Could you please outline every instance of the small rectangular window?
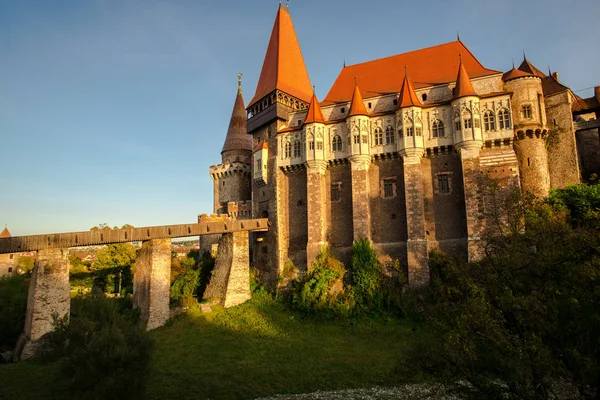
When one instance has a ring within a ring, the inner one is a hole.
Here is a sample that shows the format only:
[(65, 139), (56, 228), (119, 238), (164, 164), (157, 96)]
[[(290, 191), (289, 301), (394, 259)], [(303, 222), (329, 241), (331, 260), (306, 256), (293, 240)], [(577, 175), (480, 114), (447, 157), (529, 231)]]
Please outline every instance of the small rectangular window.
[(323, 148), (323, 142), (321, 141), (317, 141), (317, 150), (322, 150)]
[(448, 174), (439, 174), (438, 177), (438, 189), (439, 193), (448, 193), (450, 192), (449, 179)]
[(334, 202), (339, 202), (340, 200), (341, 183), (332, 183), (331, 186), (331, 201)]
[(314, 147), (315, 149), (314, 141), (309, 141), (309, 150), (314, 150)]
[(367, 144), (368, 142), (368, 136), (366, 135), (362, 135), (362, 142), (363, 144)]
[(455, 121), (455, 129), (456, 131), (460, 131), (461, 129), (461, 125), (460, 121)]
[(354, 135), (353, 140), (354, 138), (354, 144), (359, 144), (360, 142), (360, 140), (359, 135)]
[(463, 122), (464, 124), (464, 128), (467, 129), (472, 128), (472, 119), (470, 118), (466, 119), (465, 118)]
[(340, 111), (341, 113), (345, 113), (345, 109), (343, 106)]
[(532, 117), (531, 106), (529, 105), (524, 105), (522, 108), (522, 114), (524, 119), (531, 119)]
[(406, 136), (413, 136), (413, 127), (409, 127), (407, 128), (406, 129)]
[(480, 120), (476, 118), (473, 120), (474, 128), (480, 128)]
[(302, 120), (298, 119), (300, 120), (297, 120), (297, 124), (298, 126), (302, 125)]
[(386, 178), (381, 181), (381, 188), (380, 186), (381, 193), (381, 197), (386, 198), (392, 198), (396, 196), (396, 179), (394, 178)]
[(8, 273), (12, 273), (13, 269), (14, 268), (10, 267), (8, 269)]
[(10, 254), (9, 256), (9, 260), (10, 258), (11, 260), (14, 258), (14, 254)]
[(416, 136), (422, 136), (422, 129), (421, 127), (417, 127), (416, 126), (415, 131)]

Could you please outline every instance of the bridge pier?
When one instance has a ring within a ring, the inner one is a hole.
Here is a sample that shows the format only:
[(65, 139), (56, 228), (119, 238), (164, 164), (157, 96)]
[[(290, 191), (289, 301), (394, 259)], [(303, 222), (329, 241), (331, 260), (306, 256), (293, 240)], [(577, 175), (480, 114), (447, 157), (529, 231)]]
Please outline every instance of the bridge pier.
[(18, 341), (15, 351), (16, 359), (26, 359), (34, 356), (41, 344), (45, 335), (54, 329), (54, 316), (61, 318), (68, 317), (70, 310), (70, 295), (68, 250), (56, 248), (38, 250), (37, 262), (32, 274), (29, 288), (24, 330)]
[(140, 253), (136, 260), (133, 283), (134, 287), (133, 302), (133, 306), (139, 308), (141, 313), (141, 322), (145, 325), (147, 330), (154, 329), (164, 325), (169, 318), (170, 281), (171, 261), (171, 239), (153, 239), (143, 241), (142, 248)]
[(238, 305), (250, 299), (251, 298), (249, 272), (249, 244), (247, 231), (240, 231), (236, 232), (223, 234), (219, 241), (217, 257), (215, 263), (215, 268), (210, 282), (204, 294), (204, 299), (220, 299), (221, 304), (226, 308)]

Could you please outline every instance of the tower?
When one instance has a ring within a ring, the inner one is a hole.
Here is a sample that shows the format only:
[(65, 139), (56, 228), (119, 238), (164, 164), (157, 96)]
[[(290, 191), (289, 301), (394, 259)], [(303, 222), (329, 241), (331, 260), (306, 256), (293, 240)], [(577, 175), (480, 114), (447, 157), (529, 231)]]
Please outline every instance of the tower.
[[(287, 6), (280, 4), (275, 19), (255, 93), (247, 108), (247, 131), (252, 137), (253, 146), (254, 178), (252, 182), (252, 211), (255, 218), (268, 218), (270, 223), (270, 231), (255, 234), (253, 239), (256, 243), (253, 264), (258, 268), (262, 278), (267, 284), (275, 285), (280, 271), (287, 260), (291, 259), (297, 264), (306, 264), (306, 233), (307, 215), (306, 198), (306, 170), (301, 168), (295, 169), (293, 175), (288, 176), (279, 168), (277, 158), (285, 150), (278, 147), (278, 135), (291, 113), (308, 109), (313, 92), (289, 11)], [(301, 240), (294, 240), (296, 232), (303, 231)], [(290, 245), (294, 249), (290, 255)], [(301, 119), (297, 125), (303, 125)]]
[(233, 218), (251, 218), (251, 201), (250, 181), (251, 167), (250, 163), (252, 153), (251, 138), (246, 132), (246, 114), (242, 92), (241, 77), (239, 73), (237, 93), (233, 108), (227, 133), (221, 153), (222, 163), (210, 168), (210, 174), (213, 180), (214, 190), (214, 214), (226, 214)]
[[(548, 156), (546, 148), (547, 129), (545, 107), (541, 77), (536, 73), (543, 74), (525, 60), (519, 70), (514, 68), (504, 74), (502, 78), (507, 91), (512, 92), (511, 103), (513, 128), (515, 132), (514, 147), (519, 165), (521, 185), (523, 191), (528, 192), (536, 196), (544, 197), (548, 195), (550, 187), (550, 177), (548, 167)], [(504, 115), (504, 120), (500, 119), (499, 123), (511, 123)]]

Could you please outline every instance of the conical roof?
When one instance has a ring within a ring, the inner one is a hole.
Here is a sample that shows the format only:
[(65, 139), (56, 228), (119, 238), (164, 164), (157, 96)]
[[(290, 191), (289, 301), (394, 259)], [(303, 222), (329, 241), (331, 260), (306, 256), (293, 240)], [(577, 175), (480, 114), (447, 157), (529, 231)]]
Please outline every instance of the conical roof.
[(303, 100), (309, 102), (312, 92), (311, 85), (291, 17), (288, 11), (288, 7), (280, 4), (276, 17), (269, 42), (255, 94), (248, 106), (249, 107), (270, 93), (277, 89)]
[(423, 105), (419, 100), (417, 96), (411, 81), (410, 80), (406, 72), (399, 94), (398, 99), (398, 108), (404, 107), (417, 106), (419, 107)]
[(363, 99), (360, 91), (358, 85), (355, 85), (354, 91), (352, 96), (350, 109), (348, 115), (349, 117), (359, 115), (369, 115), (364, 105)]
[(316, 94), (313, 93), (309, 106), (306, 118), (304, 122), (305, 124), (312, 123), (324, 123), (325, 119), (321, 110), (318, 99), (317, 100)]
[(476, 96), (477, 94), (474, 89), (472, 85), (469, 77), (462, 62), (462, 57), (459, 66), (458, 73), (456, 81), (456, 85), (454, 91), (454, 99), (456, 99), (467, 96)]
[(0, 238), (8, 238), (12, 237), (11, 233), (8, 230), (6, 226), (5, 227), (0, 234)]
[(532, 74), (541, 78), (548, 76), (545, 74), (528, 61), (524, 55), (524, 59), (523, 61), (518, 68), (519, 70)]
[(514, 79), (526, 77), (532, 77), (536, 76), (532, 74), (531, 73), (520, 70), (513, 67), (511, 70), (503, 74), (502, 79), (504, 81), (508, 81)]
[(233, 109), (228, 130), (221, 153), (222, 154), (227, 151), (236, 150), (245, 150), (252, 151), (252, 140), (251, 135), (248, 135), (246, 125), (247, 117), (240, 83), (238, 83), (238, 90)]

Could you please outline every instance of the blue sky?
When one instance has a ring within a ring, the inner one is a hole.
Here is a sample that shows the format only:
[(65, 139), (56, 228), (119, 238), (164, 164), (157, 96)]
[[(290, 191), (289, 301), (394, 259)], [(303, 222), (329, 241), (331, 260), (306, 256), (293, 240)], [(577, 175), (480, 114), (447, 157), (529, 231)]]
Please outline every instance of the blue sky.
[[(0, 0), (0, 225), (7, 224), (13, 235), (86, 230), (97, 224), (144, 226), (194, 222), (198, 214), (212, 212), (212, 182), (208, 172), (209, 165), (220, 163), (220, 152), (235, 97), (238, 71), (243, 73), (244, 98), (249, 101), (253, 95), (279, 1), (115, 0)], [(428, 2), (291, 0), (290, 9), (311, 80), (320, 100), (324, 97), (345, 61), (352, 64), (455, 40), (458, 29), (463, 42), (486, 67), (505, 71), (511, 68), (512, 57), (518, 65), (525, 49), (528, 59), (545, 72), (549, 66), (559, 72), (561, 81), (575, 90), (600, 85), (600, 46), (596, 35), (600, 1), (451, 1), (433, 0)], [(592, 94), (590, 89), (576, 93), (586, 98)]]

